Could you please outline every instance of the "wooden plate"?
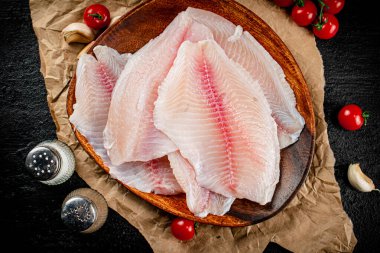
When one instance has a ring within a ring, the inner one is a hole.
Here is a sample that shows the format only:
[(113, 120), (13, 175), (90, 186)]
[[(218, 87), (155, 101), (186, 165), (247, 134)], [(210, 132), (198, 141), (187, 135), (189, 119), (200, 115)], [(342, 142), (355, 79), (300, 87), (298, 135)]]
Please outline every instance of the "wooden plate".
[[(241, 5), (231, 0), (184, 0), (180, 1), (162, 0), (152, 0), (138, 6), (122, 18), (113, 26), (108, 29), (96, 40), (94, 45), (106, 45), (115, 49), (121, 53), (130, 52), (135, 52), (153, 38), (160, 34), (175, 17), (180, 12), (190, 6), (211, 11), (226, 18), (235, 24), (240, 25), (257, 39), (283, 68), (287, 79), (296, 96), (298, 110), (305, 119), (306, 125), (300, 136), (299, 141), (293, 145), (281, 151), (281, 176), (271, 203), (263, 206), (244, 199), (237, 199), (228, 214), (221, 216), (210, 215), (205, 218), (195, 217), (187, 208), (184, 194), (173, 196), (165, 196), (140, 192), (136, 189), (125, 185), (132, 192), (154, 205), (174, 215), (205, 223), (223, 226), (244, 226), (260, 222), (273, 216), (288, 204), (302, 184), (308, 172), (314, 151), (315, 131), (315, 123), (310, 94), (302, 74), (296, 62), (287, 47), (269, 26), (255, 14)], [(109, 170), (87, 142), (86, 138), (75, 130), (76, 137), (84, 148), (107, 173)], [(67, 105), (68, 115), (72, 114), (75, 101), (75, 78), (73, 78), (69, 89)]]

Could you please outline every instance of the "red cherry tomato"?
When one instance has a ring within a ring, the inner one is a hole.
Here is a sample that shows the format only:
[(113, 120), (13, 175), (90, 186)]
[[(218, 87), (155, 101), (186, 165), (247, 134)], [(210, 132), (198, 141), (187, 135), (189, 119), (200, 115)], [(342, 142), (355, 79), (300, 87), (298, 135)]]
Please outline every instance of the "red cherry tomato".
[(339, 23), (337, 19), (334, 15), (328, 13), (324, 13), (322, 17), (322, 23), (318, 23), (318, 21), (315, 22), (313, 28), (313, 32), (318, 38), (323, 39), (329, 39), (335, 36), (339, 29)]
[(185, 240), (189, 240), (193, 238), (195, 233), (194, 224), (194, 222), (183, 218), (176, 218), (172, 221), (171, 225), (171, 229), (172, 233), (177, 239), (185, 241)]
[(345, 2), (345, 0), (323, 0), (323, 1), (325, 4), (325, 6), (323, 10), (324, 12), (332, 14), (336, 14), (340, 12), (344, 6)]
[(274, 0), (275, 4), (279, 6), (280, 7), (289, 7), (293, 5), (294, 4), (294, 0)]
[(109, 25), (111, 20), (109, 11), (104, 5), (98, 4), (94, 4), (89, 6), (85, 9), (83, 18), (86, 25), (93, 29), (98, 30), (108, 26)]
[(309, 0), (305, 0), (303, 6), (301, 6), (295, 5), (292, 10), (291, 15), (292, 19), (300, 26), (307, 26), (311, 24), (313, 22), (317, 15), (317, 9), (314, 3)]
[(338, 115), (338, 119), (339, 123), (344, 129), (352, 131), (357, 130), (361, 128), (363, 124), (366, 124), (367, 119), (369, 115), (368, 115), (367, 111), (363, 113), (361, 108), (357, 105), (353, 104), (350, 104), (345, 106), (339, 111)]

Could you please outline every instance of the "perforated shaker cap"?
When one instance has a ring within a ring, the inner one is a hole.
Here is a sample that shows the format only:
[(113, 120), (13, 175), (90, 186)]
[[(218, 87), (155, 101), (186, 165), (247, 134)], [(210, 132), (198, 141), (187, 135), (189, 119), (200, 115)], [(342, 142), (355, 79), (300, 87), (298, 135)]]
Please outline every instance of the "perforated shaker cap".
[(56, 153), (52, 150), (46, 147), (41, 146), (37, 146), (28, 153), (25, 163), (27, 171), (35, 178), (40, 181), (45, 181), (51, 179), (57, 175), (60, 169), (60, 165), (61, 163), (59, 154)]
[(57, 140), (48, 140), (50, 141), (45, 141), (39, 144), (30, 151), (27, 156), (25, 162), (26, 169), (28, 173), (38, 180), (45, 184), (51, 185), (55, 185), (60, 184), (64, 182), (71, 177), (74, 171), (75, 167), (75, 159), (73, 154), (69, 147), (65, 144)]
[(63, 206), (61, 212), (61, 217), (65, 225), (71, 229), (77, 231), (84, 231), (91, 227), (94, 223), (96, 219), (97, 215), (97, 210), (92, 201), (84, 197), (80, 196), (74, 196), (66, 201)]
[(72, 192), (67, 196), (63, 202), (61, 212), (61, 218), (64, 224), (72, 230), (84, 233), (91, 233), (97, 231), (101, 227), (102, 227), (106, 220), (108, 215), (108, 206), (106, 201), (102, 195), (96, 191), (89, 188), (81, 188)]

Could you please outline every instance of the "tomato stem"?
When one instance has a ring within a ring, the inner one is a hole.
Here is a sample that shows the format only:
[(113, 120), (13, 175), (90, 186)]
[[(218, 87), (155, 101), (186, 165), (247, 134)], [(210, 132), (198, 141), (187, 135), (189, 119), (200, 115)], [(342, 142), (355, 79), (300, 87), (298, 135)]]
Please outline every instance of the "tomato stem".
[(199, 225), (199, 222), (194, 222), (194, 229), (196, 236), (198, 232), (199, 231), (197, 231), (199, 227), (200, 223)]
[(318, 1), (320, 5), (319, 19), (319, 23), (322, 23), (323, 10), (326, 5), (322, 0), (318, 0)]
[(93, 13), (95, 14), (90, 14), (88, 15), (97, 19), (102, 20), (103, 19), (102, 15), (101, 15), (98, 13)]
[(300, 7), (303, 7), (304, 5), (304, 1), (302, 0), (295, 0), (296, 5)]
[(318, 0), (318, 2), (320, 6), (320, 10), (318, 16), (318, 22), (315, 24), (313, 25), (318, 29), (316, 30), (321, 30), (324, 24), (326, 24), (328, 20), (327, 21), (327, 17), (324, 21), (322, 21), (323, 15), (323, 9), (327, 6), (324, 2), (323, 0)]
[(367, 125), (367, 121), (370, 115), (369, 116), (369, 112), (365, 111), (362, 113), (362, 117), (364, 118), (364, 125), (366, 126)]

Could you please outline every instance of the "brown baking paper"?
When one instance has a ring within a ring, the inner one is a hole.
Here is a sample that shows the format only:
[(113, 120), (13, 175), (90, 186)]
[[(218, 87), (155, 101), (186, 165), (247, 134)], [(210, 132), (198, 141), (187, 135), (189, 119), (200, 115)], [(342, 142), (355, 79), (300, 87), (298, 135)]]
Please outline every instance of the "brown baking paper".
[(64, 27), (73, 22), (82, 22), (82, 15), (85, 7), (96, 2), (104, 2), (110, 10), (112, 16), (125, 14), (132, 7), (127, 7), (135, 1), (90, 1), (34, 0), (30, 0), (30, 5), (33, 27), (38, 39), (41, 62), (41, 71), (45, 79), (50, 111), (57, 128), (57, 136), (74, 150), (77, 164), (76, 170), (79, 176), (85, 180), (89, 186), (104, 195), (110, 207), (116, 211), (141, 232), (155, 252), (262, 252), (269, 242), (274, 242), (289, 250), (296, 252), (352, 252), (357, 241), (353, 232), (352, 222), (342, 208), (340, 190), (334, 175), (334, 167), (335, 159), (329, 144), (323, 108), (324, 94), (324, 86), (323, 63), (313, 35), (306, 29), (297, 26), (284, 11), (275, 6), (271, 1), (259, 0), (239, 0), (239, 2), (249, 8), (267, 22), (282, 39), (295, 57), (304, 75), (312, 96), (316, 120), (316, 149), (310, 173), (297, 195), (285, 209), (274, 217), (260, 224), (239, 228), (220, 227), (208, 225), (201, 225), (198, 230), (198, 235), (191, 241), (184, 243), (177, 240), (172, 236), (169, 228), (170, 220), (169, 215), (136, 196), (112, 179), (88, 155), (77, 141), (69, 123), (66, 108), (66, 102), (68, 83), (75, 70), (76, 56), (84, 45), (69, 45), (64, 42), (60, 33)]

